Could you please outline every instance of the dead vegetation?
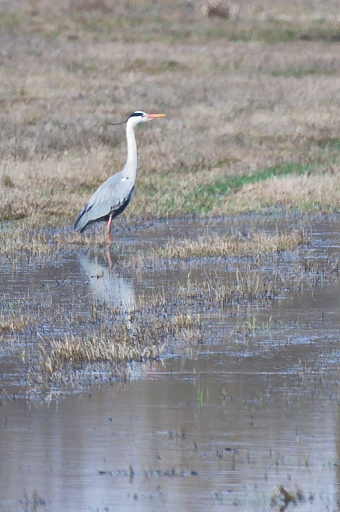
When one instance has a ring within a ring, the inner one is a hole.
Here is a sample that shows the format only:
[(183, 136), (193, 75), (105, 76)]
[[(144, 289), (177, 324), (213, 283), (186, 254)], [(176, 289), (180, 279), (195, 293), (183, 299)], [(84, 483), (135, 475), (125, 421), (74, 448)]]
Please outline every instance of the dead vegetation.
[[(224, 326), (224, 337), (232, 341), (240, 335), (247, 337), (259, 329), (256, 320), (250, 321), (249, 307), (256, 308), (266, 306), (276, 298), (286, 294), (290, 290), (322, 285), (339, 275), (338, 261), (331, 258), (314, 259), (306, 245), (298, 251), (281, 252), (289, 245), (292, 249), (298, 241), (308, 242), (308, 235), (292, 231), (292, 237), (275, 238), (259, 233), (245, 240), (234, 241), (236, 253), (243, 253), (242, 257), (233, 258), (232, 254), (219, 259), (214, 269), (207, 267), (203, 277), (197, 279), (190, 268), (187, 280), (175, 281), (166, 292), (162, 288), (143, 294), (130, 292), (128, 280), (125, 284), (121, 281), (119, 271), (120, 263), (117, 259), (117, 268), (106, 268), (106, 274), (97, 270), (100, 266), (89, 267), (89, 280), (104, 288), (103, 300), (88, 288), (89, 282), (84, 289), (79, 284), (74, 288), (72, 282), (60, 283), (51, 270), (47, 272), (48, 283), (38, 291), (39, 300), (33, 302), (29, 292), (17, 298), (5, 299), (0, 314), (0, 335), (8, 346), (22, 344), (33, 381), (42, 385), (57, 381), (67, 383), (89, 367), (106, 366), (101, 376), (123, 374), (128, 362), (158, 359), (170, 353), (180, 354), (195, 353), (210, 340), (209, 319), (204, 315), (208, 312), (220, 313), (234, 319)], [(112, 284), (118, 287), (118, 300), (110, 301), (109, 288)], [(59, 300), (55, 290), (62, 286), (65, 300)], [(236, 247), (243, 243), (252, 243), (244, 252)], [(199, 258), (200, 264), (204, 268), (204, 258)], [(261, 251), (258, 246), (259, 240), (265, 250)], [(124, 275), (132, 267), (124, 268)], [(32, 347), (31, 339), (37, 340)], [(267, 329), (271, 330), (272, 326), (268, 324)], [(30, 348), (26, 350), (28, 341)]]
[(271, 500), (271, 507), (275, 510), (279, 512), (284, 512), (290, 505), (296, 506), (297, 504), (305, 502), (306, 498), (303, 493), (300, 487), (298, 486), (294, 489), (287, 489), (284, 485), (279, 485), (274, 489)]
[(69, 230), (62, 230), (55, 232), (40, 228), (31, 228), (19, 226), (14, 226), (10, 224), (0, 231), (0, 254), (11, 259), (14, 264), (17, 260), (26, 261), (32, 258), (42, 258), (48, 256), (55, 256), (67, 247), (72, 248), (82, 247), (87, 248), (94, 246), (99, 247), (107, 245), (107, 241), (104, 232), (90, 233), (85, 237), (80, 235), (75, 234)]
[[(44, 340), (40, 343), (39, 368), (38, 380), (43, 383), (56, 381), (61, 382), (75, 370), (83, 370), (87, 365), (104, 364), (108, 365), (110, 374), (124, 374), (126, 364), (133, 361), (144, 361), (157, 359), (170, 353), (182, 354), (196, 351), (210, 339), (209, 320), (203, 318), (202, 312), (214, 311), (229, 312), (235, 317), (236, 325), (231, 320), (225, 328), (224, 336), (233, 339), (241, 334), (247, 337), (259, 330), (255, 317), (250, 326), (248, 307), (262, 307), (269, 304), (272, 300), (292, 289), (302, 289), (306, 286), (318, 286), (338, 276), (338, 262), (328, 259), (321, 262), (307, 265), (304, 257), (290, 265), (289, 272), (276, 265), (274, 272), (268, 272), (268, 260), (264, 257), (247, 263), (239, 264), (235, 270), (226, 272), (221, 269), (215, 273), (207, 274), (204, 280), (196, 280), (189, 277), (186, 283), (178, 283), (166, 296), (162, 290), (149, 295), (141, 296), (125, 310), (105, 303), (93, 303), (87, 316), (80, 319), (74, 307), (61, 311), (54, 307), (54, 318), (66, 325), (66, 331), (74, 330), (82, 330), (83, 334), (72, 336), (66, 333), (52, 341)], [(269, 331), (274, 327), (269, 323), (264, 327)], [(40, 323), (43, 311), (39, 310)], [(79, 329), (79, 321), (83, 327)]]
[(119, 314), (110, 327), (99, 326), (100, 334), (93, 336), (78, 336), (72, 337), (66, 336), (61, 340), (53, 341), (48, 348), (44, 345), (40, 345), (40, 369), (44, 380), (61, 379), (65, 373), (79, 368), (83, 365), (94, 363), (107, 363), (114, 368), (114, 373), (118, 374), (118, 369), (130, 362), (139, 362), (158, 359), (171, 342), (175, 345), (189, 346), (198, 344), (201, 339), (201, 328), (200, 315), (184, 314), (180, 312), (170, 313), (161, 298), (154, 298), (153, 303), (158, 312), (150, 312), (150, 303), (145, 303), (132, 311), (128, 316), (119, 320)]
[(309, 244), (311, 237), (301, 230), (294, 230), (289, 233), (284, 233), (268, 234), (264, 232), (260, 232), (242, 236), (225, 236), (221, 234), (208, 233), (199, 237), (198, 239), (185, 239), (176, 242), (174, 239), (168, 241), (165, 246), (155, 250), (155, 253), (162, 258), (180, 258), (185, 259), (203, 257), (215, 257), (246, 256), (280, 252), (285, 251), (291, 251), (303, 245)]
[[(337, 1), (267, 2), (168, 2), (89, 0), (51, 2), (34, 0), (23, 2), (1, 2), (0, 29), (2, 64), (0, 71), (1, 133), (0, 220), (15, 221), (31, 230), (33, 226), (71, 225), (77, 213), (97, 186), (124, 163), (126, 148), (123, 128), (108, 127), (107, 121), (121, 119), (136, 108), (167, 112), (166, 122), (138, 129), (140, 168), (135, 197), (125, 215), (133, 220), (196, 214), (205, 216), (241, 211), (265, 211), (276, 208), (330, 211), (338, 208), (340, 200), (339, 178), (339, 130), (340, 108), (338, 98), (340, 63), (338, 48), (339, 32), (339, 14)], [(283, 175), (276, 171), (283, 165), (294, 164)]]
[(0, 313), (0, 335), (7, 334), (19, 333), (23, 332), (25, 328), (29, 328), (32, 323), (32, 318), (28, 315), (22, 315), (14, 313), (7, 313), (5, 314)]

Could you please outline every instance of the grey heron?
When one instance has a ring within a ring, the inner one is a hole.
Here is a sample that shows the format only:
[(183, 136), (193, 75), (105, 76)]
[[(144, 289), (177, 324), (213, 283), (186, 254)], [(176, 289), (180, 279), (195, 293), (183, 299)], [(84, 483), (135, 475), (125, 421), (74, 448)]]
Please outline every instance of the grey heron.
[(140, 123), (150, 121), (153, 119), (166, 116), (163, 114), (149, 114), (142, 111), (135, 111), (124, 121), (117, 123), (109, 123), (115, 125), (122, 124), (126, 124), (127, 154), (127, 160), (123, 169), (106, 180), (94, 193), (76, 219), (73, 230), (82, 232), (93, 223), (101, 221), (107, 221), (107, 235), (110, 239), (110, 230), (113, 218), (121, 214), (127, 207), (132, 197), (135, 185), (137, 168), (137, 146), (134, 131), (135, 126)]

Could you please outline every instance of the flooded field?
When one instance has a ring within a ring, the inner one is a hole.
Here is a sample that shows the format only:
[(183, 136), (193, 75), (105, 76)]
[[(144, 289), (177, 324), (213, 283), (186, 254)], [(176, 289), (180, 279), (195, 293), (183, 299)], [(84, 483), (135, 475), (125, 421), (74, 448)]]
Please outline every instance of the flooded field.
[[(251, 511), (288, 510), (294, 506), (299, 511), (337, 511), (340, 506), (340, 428), (339, 387), (340, 285), (336, 264), (340, 253), (340, 218), (334, 216), (308, 219), (277, 217), (237, 217), (232, 220), (178, 221), (155, 223), (119, 235), (109, 254), (105, 248), (73, 248), (40, 258), (24, 254), (12, 258), (3, 256), (0, 274), (3, 295), (0, 364), (1, 381), (0, 432), (0, 511), (181, 511), (234, 510)], [(127, 372), (113, 373), (108, 364), (94, 366), (76, 365), (71, 373), (61, 368), (54, 379), (41, 373), (41, 350), (51, 353), (51, 344), (67, 336), (107, 336), (114, 322), (133, 332), (137, 327), (136, 309), (145, 303), (156, 310), (150, 322), (159, 322), (162, 315), (178, 322), (162, 345), (159, 355), (141, 363), (129, 363)], [(302, 223), (311, 241), (297, 250), (267, 256), (175, 259), (138, 259), (139, 254), (188, 237), (193, 239), (212, 231), (247, 238), (250, 231), (278, 232), (300, 228)], [(243, 295), (217, 295), (215, 288), (242, 281), (241, 271), (246, 268), (248, 281), (253, 274), (259, 279), (252, 287), (242, 288)], [(261, 281), (269, 284), (261, 289)]]

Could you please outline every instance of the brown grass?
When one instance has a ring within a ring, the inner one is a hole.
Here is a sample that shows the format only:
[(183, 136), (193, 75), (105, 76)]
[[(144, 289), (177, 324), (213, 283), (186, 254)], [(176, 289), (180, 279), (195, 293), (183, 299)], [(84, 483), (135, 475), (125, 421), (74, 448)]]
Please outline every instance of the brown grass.
[(13, 263), (18, 259), (22, 259), (34, 257), (42, 257), (51, 255), (55, 257), (57, 253), (62, 251), (66, 246), (75, 248), (80, 247), (88, 248), (94, 245), (97, 247), (107, 246), (107, 241), (104, 230), (98, 234), (90, 233), (85, 237), (75, 234), (71, 231), (60, 231), (57, 233), (53, 233), (44, 229), (23, 227), (19, 225), (15, 226), (10, 224), (0, 231), (0, 254), (9, 257)]
[[(3, 57), (0, 75), (1, 126), (0, 219), (18, 221), (26, 226), (70, 225), (90, 195), (105, 178), (123, 166), (126, 148), (123, 128), (108, 127), (107, 120), (120, 120), (136, 108), (166, 112), (166, 119), (138, 129), (140, 167), (136, 195), (125, 215), (135, 221), (140, 217), (159, 217), (193, 214), (207, 215), (272, 208), (337, 209), (340, 203), (339, 176), (339, 130), (340, 106), (338, 100), (340, 61), (337, 42), (339, 17), (338, 3), (334, 0), (319, 2), (308, 0), (300, 2), (258, 1), (227, 4), (237, 12), (230, 20), (200, 16), (195, 3), (169, 2), (95, 0), (14, 2), (1, 3), (0, 34)], [(292, 175), (256, 181), (257, 172), (289, 162), (297, 163), (309, 169), (301, 176)], [(229, 176), (252, 176), (254, 181), (216, 194), (213, 186)]]
[(0, 314), (0, 334), (10, 334), (23, 332), (24, 328), (29, 328), (32, 324), (32, 319), (29, 314), (25, 315), (18, 314), (14, 313), (7, 313), (5, 314)]
[(131, 361), (138, 361), (159, 357), (160, 353), (160, 347), (156, 345), (151, 344), (142, 348), (139, 344), (134, 343), (127, 330), (125, 333), (120, 333), (125, 339), (119, 337), (117, 342), (103, 338), (89, 338), (85, 339), (80, 337), (71, 338), (67, 337), (61, 341), (54, 342), (51, 353), (47, 354), (45, 348), (41, 345), (41, 369), (44, 374), (48, 376), (53, 376), (61, 369), (65, 369), (65, 367), (77, 368), (82, 364), (87, 364), (95, 362), (108, 362), (112, 364), (117, 365)]
[(154, 250), (159, 257), (172, 258), (218, 257), (255, 255), (269, 253), (274, 253), (289, 250), (293, 250), (302, 245), (307, 245), (310, 241), (309, 235), (300, 230), (294, 230), (289, 233), (284, 233), (268, 234), (264, 232), (254, 233), (252, 235), (243, 237), (231, 236), (227, 237), (220, 234), (213, 234), (209, 233), (200, 237), (196, 240), (186, 239), (176, 242), (174, 239), (167, 242), (164, 248)]
[[(195, 345), (201, 340), (200, 316), (186, 315), (182, 313), (166, 315), (158, 315), (150, 312), (150, 305), (144, 302), (143, 306), (131, 315), (131, 320), (120, 320), (116, 319), (113, 327), (108, 333), (104, 327), (100, 335), (83, 337), (79, 336), (72, 337), (66, 336), (61, 340), (53, 341), (48, 351), (45, 344), (40, 346), (40, 367), (44, 378), (53, 379), (60, 376), (68, 370), (78, 368), (83, 364), (98, 363), (108, 363), (117, 369), (128, 362), (158, 359), (164, 350), (166, 343), (170, 339), (176, 343), (184, 343), (188, 346)], [(162, 298), (153, 298), (154, 305), (158, 308), (164, 306)], [(135, 314), (138, 319), (134, 323), (133, 318)]]
[(240, 194), (235, 202), (235, 210), (246, 209), (249, 201), (257, 209), (275, 204), (284, 208), (299, 208), (312, 210), (327, 211), (338, 208), (340, 189), (339, 178), (337, 174), (326, 174), (321, 177), (317, 175), (313, 176), (291, 176), (284, 179), (271, 179), (264, 183), (245, 186), (243, 188), (243, 198)]
[[(105, 304), (94, 303), (90, 305), (89, 318), (80, 317), (73, 307), (65, 311), (59, 311), (57, 307), (53, 307), (53, 320), (67, 325), (69, 330), (79, 331), (79, 322), (86, 325), (86, 333), (71, 337), (65, 334), (50, 342), (44, 340), (40, 347), (40, 366), (34, 370), (42, 373), (34, 377), (43, 382), (53, 380), (62, 381), (76, 369), (83, 369), (85, 365), (107, 364), (112, 373), (123, 372), (126, 362), (152, 360), (169, 351), (179, 354), (195, 351), (210, 336), (209, 321), (202, 319), (202, 312), (228, 310), (237, 314), (238, 321), (236, 327), (232, 321), (228, 328), (231, 337), (235, 335), (235, 328), (245, 336), (259, 328), (273, 329), (271, 324), (258, 326), (254, 316), (252, 323), (241, 323), (248, 306), (265, 306), (276, 297), (292, 289), (302, 289), (306, 286), (319, 286), (338, 276), (338, 261), (326, 258), (320, 262), (302, 257), (287, 267), (286, 258), (284, 270), (278, 263), (281, 256), (277, 253), (238, 264), (234, 271), (211, 273), (201, 282), (188, 278), (187, 282), (176, 284), (169, 295), (165, 297), (164, 292), (155, 292), (150, 296), (139, 297), (131, 311), (123, 313)], [(41, 309), (40, 313), (30, 324), (45, 322), (42, 315), (50, 313)], [(273, 271), (263, 270), (273, 267), (273, 257), (276, 263)]]

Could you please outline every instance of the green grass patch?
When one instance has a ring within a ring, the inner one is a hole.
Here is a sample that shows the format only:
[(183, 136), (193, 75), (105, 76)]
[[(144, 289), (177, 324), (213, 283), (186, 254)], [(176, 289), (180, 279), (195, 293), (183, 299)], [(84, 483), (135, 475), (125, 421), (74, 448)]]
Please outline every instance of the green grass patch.
[[(164, 192), (154, 203), (157, 210), (152, 212), (152, 214), (160, 217), (166, 216), (197, 215), (208, 215), (216, 206), (219, 202), (224, 201), (231, 194), (242, 188), (245, 185), (254, 183), (263, 182), (274, 177), (282, 177), (290, 175), (300, 175), (309, 173), (313, 171), (315, 166), (311, 164), (287, 163), (278, 166), (262, 169), (253, 174), (227, 175), (209, 184), (201, 184), (191, 187), (187, 190), (182, 191), (177, 188), (173, 182), (168, 183), (168, 178), (164, 177), (166, 181), (163, 188)], [(149, 197), (154, 197), (158, 190), (144, 183), (139, 188), (143, 194)]]
[(324, 149), (340, 151), (340, 138), (326, 138), (317, 141), (317, 145), (321, 148)]
[[(273, 167), (265, 168), (253, 174), (245, 174), (233, 176), (227, 175), (221, 180), (216, 181), (207, 186), (198, 186), (195, 192), (195, 200), (196, 204), (201, 203), (201, 213), (206, 213), (211, 209), (218, 199), (242, 188), (244, 185), (262, 182), (274, 177), (283, 177), (289, 175), (299, 175), (306, 174), (314, 170), (314, 165), (310, 165), (295, 163), (288, 163)], [(203, 201), (199, 201), (200, 198), (204, 199)]]
[(2, 12), (4, 13), (0, 13), (0, 32), (1, 34), (6, 33), (11, 33), (16, 30), (20, 28), (24, 25), (25, 21), (25, 20), (24, 16), (19, 13), (11, 12)]
[(314, 166), (295, 163), (287, 163), (274, 167), (266, 168), (250, 175), (242, 175), (230, 176), (226, 175), (224, 179), (211, 184), (207, 187), (203, 188), (213, 195), (220, 194), (227, 194), (235, 191), (247, 184), (262, 182), (274, 177), (283, 177), (291, 174), (300, 175), (310, 172), (314, 169)]

